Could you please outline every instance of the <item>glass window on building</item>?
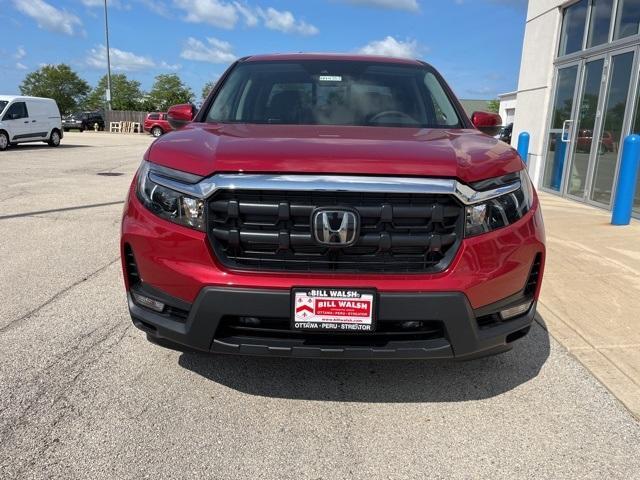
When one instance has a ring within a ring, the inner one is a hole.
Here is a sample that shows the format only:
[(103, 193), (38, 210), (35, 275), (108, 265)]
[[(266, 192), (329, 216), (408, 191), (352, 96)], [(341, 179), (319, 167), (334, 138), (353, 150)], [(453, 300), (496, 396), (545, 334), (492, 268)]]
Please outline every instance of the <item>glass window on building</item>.
[[(632, 129), (632, 133), (640, 134), (640, 93), (638, 96), (636, 107), (634, 123)], [(637, 179), (633, 209), (635, 214), (640, 216), (640, 173)]]
[(614, 36), (615, 39), (619, 39), (638, 34), (639, 33), (640, 17), (640, 0), (619, 0), (618, 8), (615, 25)]
[(588, 6), (588, 0), (581, 0), (566, 9), (563, 20), (559, 55), (562, 56), (582, 50), (584, 37)]
[(608, 42), (614, 0), (593, 0), (592, 3), (589, 30), (587, 42), (587, 48), (597, 46)]
[(635, 52), (629, 52), (612, 57), (611, 72), (607, 99), (604, 110), (604, 120), (597, 149), (593, 183), (591, 194), (591, 200), (607, 205), (611, 203), (615, 175), (618, 161), (620, 145), (623, 140), (622, 135), (625, 116), (627, 109), (629, 89)]
[(545, 166), (543, 182), (543, 187), (560, 192), (568, 141), (563, 134), (565, 122), (569, 121), (571, 118), (574, 100), (574, 92), (577, 80), (578, 66), (571, 66), (558, 70), (555, 96), (552, 114), (552, 121), (551, 128), (549, 132), (547, 155), (545, 161)]

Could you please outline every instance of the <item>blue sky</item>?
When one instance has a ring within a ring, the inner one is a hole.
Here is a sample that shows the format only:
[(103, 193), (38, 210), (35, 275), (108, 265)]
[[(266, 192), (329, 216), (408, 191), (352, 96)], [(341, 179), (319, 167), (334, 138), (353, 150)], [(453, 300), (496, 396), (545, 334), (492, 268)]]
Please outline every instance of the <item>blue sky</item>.
[[(110, 39), (113, 71), (122, 72), (140, 81), (145, 89), (149, 89), (156, 74), (176, 71), (198, 96), (205, 82), (218, 77), (234, 58), (256, 53), (304, 51), (378, 53), (422, 58), (440, 70), (460, 98), (491, 98), (516, 88), (526, 13), (526, 0), (169, 0), (109, 0)], [(0, 0), (0, 93), (18, 93), (18, 86), (26, 74), (44, 64), (67, 62), (93, 86), (105, 71), (103, 0)]]

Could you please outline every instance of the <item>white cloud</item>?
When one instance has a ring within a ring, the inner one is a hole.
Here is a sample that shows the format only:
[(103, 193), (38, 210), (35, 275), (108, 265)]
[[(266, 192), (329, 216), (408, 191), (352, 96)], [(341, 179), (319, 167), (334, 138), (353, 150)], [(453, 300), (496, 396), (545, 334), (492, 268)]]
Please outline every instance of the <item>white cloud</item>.
[(234, 61), (236, 57), (233, 53), (233, 48), (231, 44), (227, 42), (211, 37), (207, 38), (207, 44), (193, 37), (189, 37), (186, 42), (180, 55), (183, 59), (213, 63), (229, 63)]
[(279, 11), (270, 7), (265, 10), (258, 8), (257, 11), (260, 16), (263, 19), (265, 27), (286, 33), (295, 33), (303, 35), (314, 35), (319, 32), (318, 28), (301, 20), (296, 20), (293, 14), (289, 11)]
[[(110, 48), (110, 55), (111, 65), (113, 70), (126, 72), (133, 71), (138, 71), (156, 67), (156, 63), (151, 58), (134, 54), (134, 53), (113, 48)], [(106, 52), (106, 48), (103, 44), (90, 50), (88, 55), (85, 60), (86, 64), (90, 67), (98, 69), (105, 69), (107, 65)]]
[(359, 50), (360, 53), (371, 55), (378, 55), (407, 58), (416, 58), (421, 50), (416, 40), (400, 41), (391, 36), (388, 36), (382, 40), (372, 41)]
[(141, 4), (154, 13), (160, 16), (167, 18), (171, 18), (170, 12), (168, 7), (166, 3), (160, 0), (136, 0)]
[(24, 47), (22, 46), (18, 46), (15, 53), (13, 54), (13, 58), (17, 59), (15, 60), (20, 60), (24, 58), (26, 55), (26, 51)]
[(28, 69), (28, 67), (22, 63), (20, 62), (16, 62), (15, 67), (15, 68), (20, 70), (24, 70)]
[(238, 21), (238, 10), (234, 4), (218, 0), (174, 0), (175, 5), (186, 12), (184, 19), (188, 22), (197, 23), (207, 23), (220, 28), (229, 29), (233, 29)]
[(175, 71), (179, 70), (182, 66), (179, 64), (169, 64), (169, 63), (165, 61), (161, 61), (159, 66), (161, 69)]
[(238, 12), (241, 14), (245, 21), (246, 25), (252, 27), (257, 25), (259, 21), (259, 17), (255, 10), (245, 4), (242, 4), (238, 2), (234, 2), (234, 5)]
[[(104, 7), (104, 0), (81, 0), (81, 3), (87, 7)], [(123, 5), (120, 0), (108, 0), (108, 6), (110, 7), (119, 8), (123, 8)]]
[(413, 11), (417, 12), (420, 8), (417, 0), (345, 0), (348, 2), (353, 4), (377, 7), (391, 9), (404, 10), (409, 11)]
[(70, 35), (81, 33), (82, 22), (77, 16), (65, 10), (60, 10), (42, 0), (12, 0), (16, 9), (35, 20), (39, 27), (54, 32)]
[(233, 29), (241, 18), (248, 27), (257, 26), (261, 20), (266, 28), (286, 33), (292, 33), (304, 35), (314, 35), (318, 33), (318, 28), (304, 21), (295, 18), (292, 12), (284, 10), (278, 10), (271, 7), (264, 9), (260, 7), (253, 7), (244, 2), (237, 1), (229, 2), (221, 0), (174, 0), (174, 5), (185, 12), (184, 20), (193, 23), (206, 23), (222, 29)]

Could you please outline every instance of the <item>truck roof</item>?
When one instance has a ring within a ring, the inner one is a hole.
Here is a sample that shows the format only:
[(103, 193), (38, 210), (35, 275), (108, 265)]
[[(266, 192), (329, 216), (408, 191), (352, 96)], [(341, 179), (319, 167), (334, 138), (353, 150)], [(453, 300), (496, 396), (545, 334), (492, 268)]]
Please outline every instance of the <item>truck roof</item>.
[(372, 61), (384, 63), (401, 64), (420, 66), (424, 66), (424, 63), (416, 59), (402, 58), (386, 56), (357, 54), (323, 53), (282, 53), (278, 54), (270, 54), (252, 55), (242, 60), (248, 62), (272, 61), (317, 60), (340, 61)]
[(40, 97), (29, 96), (13, 95), (0, 95), (0, 101), (4, 101), (25, 100), (37, 100), (54, 101), (54, 100), (50, 98)]

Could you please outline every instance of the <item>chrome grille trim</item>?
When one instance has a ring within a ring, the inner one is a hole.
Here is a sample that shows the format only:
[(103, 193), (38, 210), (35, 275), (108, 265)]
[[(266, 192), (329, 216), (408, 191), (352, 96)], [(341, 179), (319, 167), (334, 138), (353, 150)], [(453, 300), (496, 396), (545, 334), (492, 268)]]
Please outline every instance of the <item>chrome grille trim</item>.
[(167, 168), (163, 167), (162, 173), (155, 171), (152, 163), (141, 169), (141, 174), (148, 174), (151, 181), (166, 187), (196, 198), (206, 199), (219, 190), (278, 190), (318, 192), (390, 193), (453, 195), (466, 206), (487, 201), (518, 190), (522, 186), (520, 181), (488, 191), (477, 191), (467, 185), (452, 179), (412, 177), (388, 177), (348, 175), (268, 174), (216, 174), (195, 184), (189, 184), (168, 177)]

